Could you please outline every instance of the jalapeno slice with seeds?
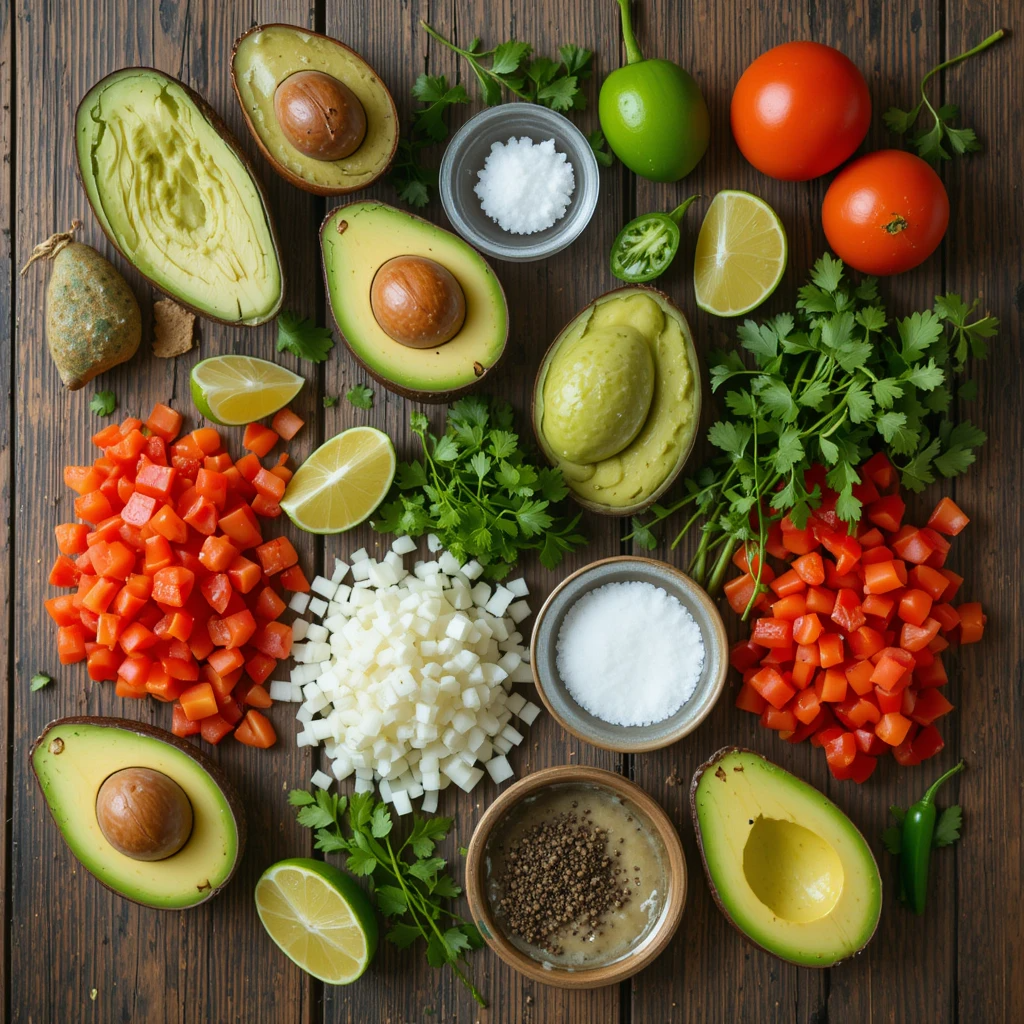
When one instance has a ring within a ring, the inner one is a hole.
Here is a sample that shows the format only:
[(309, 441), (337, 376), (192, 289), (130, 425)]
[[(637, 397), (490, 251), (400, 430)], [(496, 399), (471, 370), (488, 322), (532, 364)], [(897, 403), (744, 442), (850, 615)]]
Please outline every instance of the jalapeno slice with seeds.
[(661, 275), (669, 266), (675, 257), (680, 241), (679, 223), (688, 208), (700, 195), (692, 195), (668, 214), (658, 212), (641, 215), (624, 226), (615, 239), (610, 252), (610, 268), (613, 275), (619, 279), (631, 283), (640, 283), (649, 281)]

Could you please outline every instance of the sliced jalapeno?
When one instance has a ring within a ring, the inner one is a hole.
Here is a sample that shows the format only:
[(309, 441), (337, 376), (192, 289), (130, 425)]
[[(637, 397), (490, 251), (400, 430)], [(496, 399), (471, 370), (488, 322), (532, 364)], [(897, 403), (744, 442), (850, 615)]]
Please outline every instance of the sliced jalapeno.
[(641, 215), (625, 225), (616, 238), (610, 251), (610, 268), (613, 275), (619, 279), (631, 283), (650, 281), (665, 272), (676, 255), (680, 242), (679, 224), (686, 211), (699, 196), (694, 194), (668, 214), (658, 212)]

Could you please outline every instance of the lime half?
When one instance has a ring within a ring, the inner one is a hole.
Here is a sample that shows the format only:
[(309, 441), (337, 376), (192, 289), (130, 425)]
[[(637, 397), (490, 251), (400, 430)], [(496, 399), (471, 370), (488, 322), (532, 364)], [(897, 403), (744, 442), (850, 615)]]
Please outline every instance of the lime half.
[(289, 403), (298, 393), (305, 382), (304, 378), (283, 367), (268, 361), (245, 355), (231, 354), (202, 359), (191, 371), (191, 390), (194, 403), (202, 415), (216, 423), (226, 425), (243, 425), (271, 415)]
[(257, 883), (255, 901), (260, 920), (270, 936), (282, 951), (303, 970), (327, 984), (344, 985), (353, 982), (362, 975), (376, 951), (378, 930), (372, 906), (367, 896), (354, 880), (335, 867), (312, 859), (296, 858), (278, 862), (266, 870)]
[(738, 316), (750, 312), (770, 296), (782, 278), (787, 263), (787, 241), (783, 225), (774, 210), (760, 198), (743, 191), (721, 191), (714, 198), (703, 221), (697, 241), (694, 263), (694, 284), (697, 305), (706, 312), (725, 317)]
[(389, 437), (378, 429), (360, 425), (342, 432), (313, 452), (295, 473), (280, 504), (295, 525), (308, 532), (322, 534), (343, 532), (361, 523), (378, 507), (390, 488), (396, 469), (395, 450)]

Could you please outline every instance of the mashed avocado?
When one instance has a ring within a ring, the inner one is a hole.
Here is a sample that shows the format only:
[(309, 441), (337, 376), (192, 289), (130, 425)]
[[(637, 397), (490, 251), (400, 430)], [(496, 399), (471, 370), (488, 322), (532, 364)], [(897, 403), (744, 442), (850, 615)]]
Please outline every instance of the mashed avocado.
[(275, 315), (282, 299), (282, 279), (273, 233), (261, 192), (246, 165), (180, 83), (151, 69), (131, 68), (108, 76), (90, 91), (78, 110), (76, 128), (78, 160), (88, 197), (106, 233), (128, 259), (160, 289), (204, 314), (229, 322), (259, 323)]
[[(651, 501), (670, 483), (690, 452), (699, 416), (700, 393), (692, 340), (683, 314), (658, 292), (645, 288), (626, 288), (601, 297), (572, 321), (548, 352), (538, 376), (534, 417), (538, 438), (550, 460), (560, 467), (570, 488), (583, 503), (624, 513)], [(650, 355), (645, 359), (637, 345), (642, 344)]]

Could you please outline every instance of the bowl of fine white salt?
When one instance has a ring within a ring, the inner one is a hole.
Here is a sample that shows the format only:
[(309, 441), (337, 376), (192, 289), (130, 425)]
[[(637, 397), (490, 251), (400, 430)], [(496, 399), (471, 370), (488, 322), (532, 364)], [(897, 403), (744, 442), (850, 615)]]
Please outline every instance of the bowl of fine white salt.
[(628, 754), (664, 748), (693, 731), (708, 716), (723, 691), (728, 670), (728, 641), (721, 615), (707, 593), (679, 569), (660, 561), (623, 555), (597, 561), (569, 576), (554, 590), (538, 614), (532, 635), (531, 664), (538, 692), (553, 717), (570, 733), (599, 747)]
[(544, 259), (567, 247), (584, 230), (594, 213), (599, 192), (599, 168), (591, 147), (582, 132), (564, 116), (545, 107), (525, 102), (504, 104), (486, 109), (468, 120), (454, 136), (444, 154), (439, 174), (440, 195), (447, 215), (456, 231), (477, 249), (497, 259), (522, 262)]

